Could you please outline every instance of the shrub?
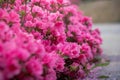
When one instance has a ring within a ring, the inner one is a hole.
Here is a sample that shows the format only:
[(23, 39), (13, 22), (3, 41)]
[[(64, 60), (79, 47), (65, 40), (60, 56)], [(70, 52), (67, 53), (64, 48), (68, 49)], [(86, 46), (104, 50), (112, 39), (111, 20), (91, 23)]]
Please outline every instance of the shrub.
[(88, 75), (91, 70), (91, 69), (96, 63), (95, 58), (96, 60), (96, 57), (100, 56), (102, 51), (100, 47), (101, 43), (102, 45), (102, 40), (100, 36), (100, 31), (97, 29), (92, 30), (92, 22), (91, 18), (84, 16), (81, 11), (78, 10), (77, 6), (76, 6), (72, 4), (67, 0), (0, 0), (0, 80), (74, 80), (81, 79)]

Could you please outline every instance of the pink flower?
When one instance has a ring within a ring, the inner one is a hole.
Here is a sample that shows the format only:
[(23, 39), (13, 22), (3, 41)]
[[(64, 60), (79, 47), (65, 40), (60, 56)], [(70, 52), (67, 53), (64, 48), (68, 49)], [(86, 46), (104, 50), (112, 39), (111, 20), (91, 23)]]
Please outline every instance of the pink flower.
[(60, 47), (61, 46), (60, 51), (61, 51), (63, 55), (69, 56), (71, 58), (75, 58), (79, 56), (80, 50), (80, 46), (75, 43), (67, 43), (63, 45), (61, 45), (57, 46)]
[(40, 0), (31, 0), (32, 3), (40, 2)]
[[(15, 42), (14, 41), (10, 41), (3, 44), (3, 45), (5, 53), (6, 54), (2, 54), (6, 56), (6, 57), (10, 57), (10, 54), (12, 57), (11, 52), (16, 49), (17, 46)], [(8, 53), (9, 56), (7, 56)]]
[[(3, 50), (3, 45), (0, 41), (0, 52), (4, 51)], [(1, 54), (0, 53), (0, 55), (1, 55)]]
[(25, 17), (26, 21), (32, 21), (33, 17), (32, 15), (28, 13)]
[(4, 10), (0, 9), (0, 18), (4, 17), (3, 16)]
[(63, 71), (65, 67), (64, 68), (65, 63), (63, 59), (64, 58), (58, 58), (57, 63), (56, 61), (55, 67), (57, 71), (61, 71), (62, 72)]
[(53, 51), (54, 52), (48, 53), (45, 55), (44, 56), (42, 60), (43, 64), (46, 65), (48, 66), (46, 67), (52, 67), (50, 68), (55, 67), (55, 65), (58, 59), (58, 55)]
[(57, 0), (61, 5), (63, 2), (63, 0)]
[(86, 58), (85, 54), (80, 54), (79, 58), (78, 58), (81, 64), (85, 65), (87, 61), (87, 56)]
[(57, 79), (56, 72), (52, 69), (50, 69), (49, 72), (50, 73), (46, 75), (45, 80), (56, 80)]
[(42, 13), (42, 11), (41, 7), (37, 6), (34, 6), (32, 10), (33, 13)]
[(41, 75), (43, 72), (42, 63), (38, 60), (40, 59), (33, 59), (35, 58), (31, 59), (26, 63), (26, 68), (29, 73), (36, 77), (42, 76)]
[(97, 56), (101, 55), (102, 51), (101, 46), (102, 42), (102, 38), (100, 36), (100, 31), (97, 29), (92, 30), (92, 22), (91, 18), (84, 16), (82, 12), (77, 9), (80, 9), (76, 6), (71, 4), (69, 0), (13, 0), (8, 3), (5, 0), (3, 4), (0, 4), (0, 58), (0, 80), (58, 80), (71, 79), (76, 80), (84, 78), (88, 73), (86, 73), (86, 69), (87, 69), (91, 71), (91, 66), (95, 64), (96, 63), (90, 61), (95, 58), (96, 54)]
[(21, 66), (20, 65), (17, 60), (8, 60), (6, 65), (6, 69), (5, 69), (4, 73), (7, 79), (8, 77), (8, 79), (12, 78), (20, 73)]
[(9, 15), (5, 9), (0, 9), (0, 20), (4, 19), (7, 23), (8, 20), (8, 17)]
[(9, 14), (9, 19), (8, 17), (9, 21), (9, 22), (16, 23), (20, 22), (20, 20), (19, 16), (16, 12), (12, 10)]
[(0, 80), (4, 80), (3, 74), (2, 73), (4, 72), (0, 72)]
[(92, 60), (93, 56), (93, 55), (90, 48), (88, 44), (82, 44), (81, 48), (80, 51), (81, 49), (81, 54), (85, 54), (87, 58), (91, 58)]
[(30, 21), (26, 21), (25, 26), (28, 27), (34, 27), (35, 24), (34, 23)]
[(15, 58), (19, 59), (21, 61), (26, 61), (30, 56), (30, 54), (27, 50), (20, 48), (19, 49), (12, 51), (11, 55), (15, 56)]
[(87, 29), (91, 29), (92, 25), (92, 23), (91, 18), (87, 17), (83, 17), (82, 22), (84, 26), (85, 24), (85, 26), (89, 28)]
[(0, 24), (0, 33), (1, 31), (0, 35), (2, 32), (7, 32), (9, 29), (8, 25), (4, 22), (1, 21)]

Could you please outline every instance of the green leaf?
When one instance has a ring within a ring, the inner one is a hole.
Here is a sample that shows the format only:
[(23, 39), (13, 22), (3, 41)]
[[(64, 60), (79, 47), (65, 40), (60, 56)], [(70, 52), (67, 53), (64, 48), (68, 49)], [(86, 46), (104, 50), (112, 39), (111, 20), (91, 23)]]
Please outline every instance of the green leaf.
[(10, 3), (13, 4), (15, 3), (15, 0), (10, 0)]
[(70, 66), (70, 71), (75, 71), (79, 70), (79, 67), (77, 66)]
[(0, 0), (1, 3), (3, 1), (1, 0)]
[(64, 59), (68, 59), (70, 57), (67, 56), (63, 56)]
[(104, 63), (96, 64), (96, 66), (102, 66), (100, 67), (104, 66), (108, 66), (110, 62), (106, 62)]
[(24, 10), (20, 11), (21, 18), (22, 17), (26, 15), (26, 14)]
[(99, 63), (92, 67), (92, 69), (93, 69), (97, 67), (102, 67), (107, 66), (111, 63), (110, 62), (107, 62), (103, 63)]
[(97, 78), (104, 79), (109, 78), (109, 76), (102, 75)]

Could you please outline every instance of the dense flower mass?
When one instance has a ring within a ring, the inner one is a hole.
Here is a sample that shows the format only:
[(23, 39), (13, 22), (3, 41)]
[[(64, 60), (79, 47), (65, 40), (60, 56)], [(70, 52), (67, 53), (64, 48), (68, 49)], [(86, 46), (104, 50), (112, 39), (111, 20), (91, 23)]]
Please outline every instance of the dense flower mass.
[(100, 56), (102, 52), (102, 50), (100, 46), (102, 44), (102, 40), (100, 36), (100, 31), (97, 29), (92, 30), (92, 22), (91, 18), (84, 16), (81, 11), (78, 10), (77, 6), (71, 4), (69, 0), (0, 0), (0, 80), (78, 80), (83, 78), (88, 75), (92, 68), (96, 63), (96, 57)]

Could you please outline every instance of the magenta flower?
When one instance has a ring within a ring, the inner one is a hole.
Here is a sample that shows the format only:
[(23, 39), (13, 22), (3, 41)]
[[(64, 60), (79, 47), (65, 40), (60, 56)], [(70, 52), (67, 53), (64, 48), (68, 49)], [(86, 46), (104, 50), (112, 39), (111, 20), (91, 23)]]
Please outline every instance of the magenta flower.
[(91, 69), (96, 63), (92, 61), (97, 57), (95, 56), (100, 56), (102, 52), (101, 46), (102, 42), (102, 38), (101, 38), (99, 29), (92, 29), (92, 19), (83, 15), (84, 14), (80, 11), (79, 11), (77, 6), (71, 4), (69, 0), (9, 0), (9, 2), (2, 0), (3, 2), (0, 1), (0, 56), (0, 80), (70, 80), (68, 79), (78, 80), (83, 78), (87, 76), (91, 70)]

